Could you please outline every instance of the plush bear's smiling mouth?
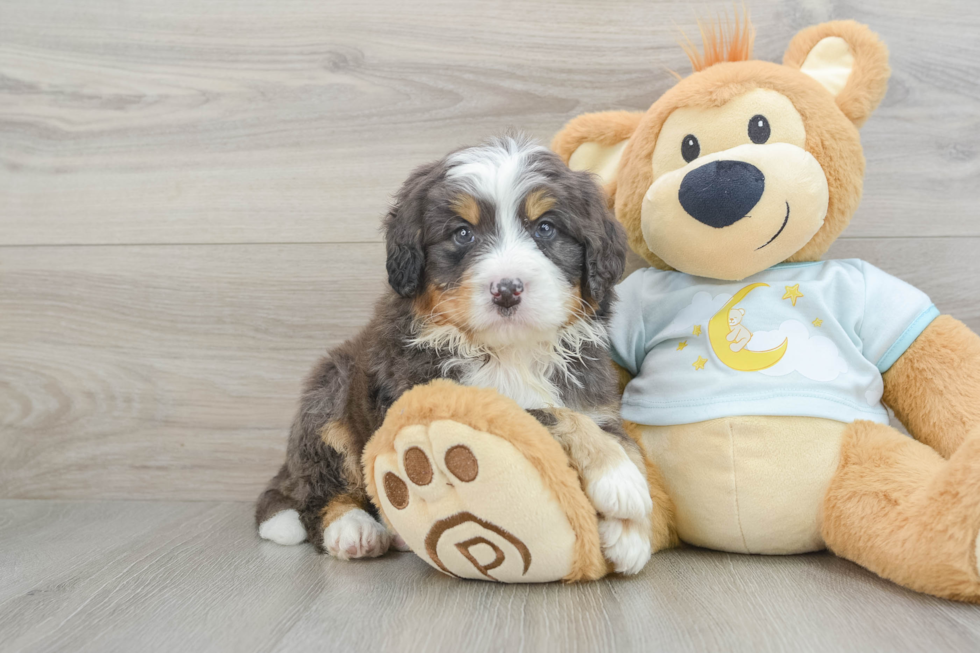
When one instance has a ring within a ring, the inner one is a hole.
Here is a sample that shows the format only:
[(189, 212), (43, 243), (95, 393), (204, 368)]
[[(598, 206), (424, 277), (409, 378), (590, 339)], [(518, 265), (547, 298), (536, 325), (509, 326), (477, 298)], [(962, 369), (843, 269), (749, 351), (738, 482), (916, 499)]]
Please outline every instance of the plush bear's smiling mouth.
[(786, 205), (786, 214), (783, 222), (781, 226), (777, 232), (764, 244), (756, 249), (756, 251), (760, 250), (764, 248), (773, 242), (783, 231), (787, 225), (789, 220), (790, 212), (790, 206), (787, 200)]

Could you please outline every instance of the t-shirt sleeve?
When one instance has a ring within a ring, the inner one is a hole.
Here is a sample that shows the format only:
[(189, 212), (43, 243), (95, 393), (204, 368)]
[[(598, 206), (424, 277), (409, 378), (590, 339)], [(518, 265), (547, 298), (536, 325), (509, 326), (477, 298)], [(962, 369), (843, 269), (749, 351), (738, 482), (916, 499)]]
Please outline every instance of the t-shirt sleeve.
[(867, 263), (862, 262), (865, 285), (864, 293), (865, 303), (863, 318), (858, 333), (862, 343), (862, 350), (865, 357), (876, 365), (880, 372), (886, 372), (940, 313), (925, 293), (905, 282)]
[(646, 343), (643, 304), (643, 270), (638, 270), (617, 286), (617, 301), (614, 307), (609, 329), (611, 355), (614, 361), (632, 375), (637, 376), (646, 353)]

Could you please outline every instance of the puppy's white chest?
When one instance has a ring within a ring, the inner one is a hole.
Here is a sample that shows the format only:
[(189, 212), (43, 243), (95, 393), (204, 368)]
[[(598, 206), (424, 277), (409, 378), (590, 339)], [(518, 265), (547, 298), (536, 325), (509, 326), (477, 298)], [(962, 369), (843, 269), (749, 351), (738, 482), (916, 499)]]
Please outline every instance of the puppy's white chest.
[(469, 360), (463, 364), (462, 384), (495, 389), (503, 395), (509, 397), (525, 409), (556, 407), (562, 406), (559, 389), (551, 379), (551, 366), (542, 361), (532, 352), (515, 351), (505, 352), (489, 359)]

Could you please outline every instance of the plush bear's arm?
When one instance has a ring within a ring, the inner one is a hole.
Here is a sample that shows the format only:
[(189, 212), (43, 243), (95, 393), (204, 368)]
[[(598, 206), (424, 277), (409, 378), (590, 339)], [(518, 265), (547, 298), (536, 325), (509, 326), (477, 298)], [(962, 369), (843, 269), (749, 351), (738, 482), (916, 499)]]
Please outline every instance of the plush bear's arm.
[(884, 403), (894, 410), (897, 417), (915, 438), (932, 447), (947, 458), (955, 451), (966, 436), (980, 426), (980, 338), (961, 322), (946, 314), (935, 319), (884, 375)]
[(619, 394), (622, 395), (626, 387), (633, 377), (629, 371), (614, 362), (612, 364), (617, 373)]

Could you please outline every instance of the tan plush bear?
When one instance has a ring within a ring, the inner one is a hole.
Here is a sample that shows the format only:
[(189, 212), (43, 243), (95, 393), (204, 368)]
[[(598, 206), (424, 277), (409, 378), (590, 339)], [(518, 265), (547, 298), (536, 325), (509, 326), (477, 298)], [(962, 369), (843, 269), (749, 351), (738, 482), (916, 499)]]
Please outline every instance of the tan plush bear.
[[(902, 585), (941, 597), (980, 602), (980, 338), (950, 316), (941, 316), (922, 292), (860, 260), (819, 261), (853, 216), (860, 199), (865, 162), (858, 130), (884, 97), (889, 73), (886, 48), (867, 27), (846, 20), (809, 27), (793, 37), (781, 64), (751, 60), (752, 29), (746, 22), (727, 32), (707, 30), (704, 54), (691, 51), (695, 73), (681, 80), (644, 112), (606, 112), (576, 117), (556, 137), (552, 147), (571, 167), (599, 174), (632, 248), (653, 266), (633, 273), (617, 290), (620, 302), (610, 333), (612, 353), (624, 372), (623, 416), (644, 448), (654, 511), (648, 539), (654, 552), (684, 542), (734, 552), (788, 554), (826, 548)], [(439, 382), (403, 394), (365, 451), (364, 466), (370, 494), (386, 519), (424, 560), (448, 574), (509, 582), (594, 579), (605, 573), (595, 516), (562, 449), (528, 414), (493, 392)], [(404, 451), (421, 445), (449, 479), (431, 502), (425, 489), (406, 485)], [(454, 482), (452, 451), (461, 443), (469, 449), (464, 483)], [(885, 405), (891, 408), (915, 439), (890, 428)]]
[[(628, 232), (632, 249), (654, 266), (631, 275), (618, 289), (622, 304), (612, 331), (614, 357), (629, 373), (622, 414), (634, 422), (676, 508), (675, 524), (681, 540), (708, 547), (745, 553), (793, 553), (826, 548), (900, 584), (939, 596), (970, 601), (980, 600), (980, 338), (950, 316), (941, 316), (923, 293), (861, 261), (818, 261), (851, 219), (860, 199), (865, 162), (858, 131), (884, 95), (889, 74), (886, 46), (865, 26), (844, 20), (811, 27), (794, 36), (781, 64), (750, 60), (753, 31), (746, 22), (727, 32), (708, 29), (704, 54), (690, 52), (695, 71), (658, 99), (648, 111), (588, 114), (572, 120), (556, 137), (552, 146), (572, 167), (601, 173), (616, 214)], [(891, 429), (882, 402), (893, 410), (915, 439)], [(749, 308), (755, 334), (732, 331), (745, 313), (736, 304)]]

